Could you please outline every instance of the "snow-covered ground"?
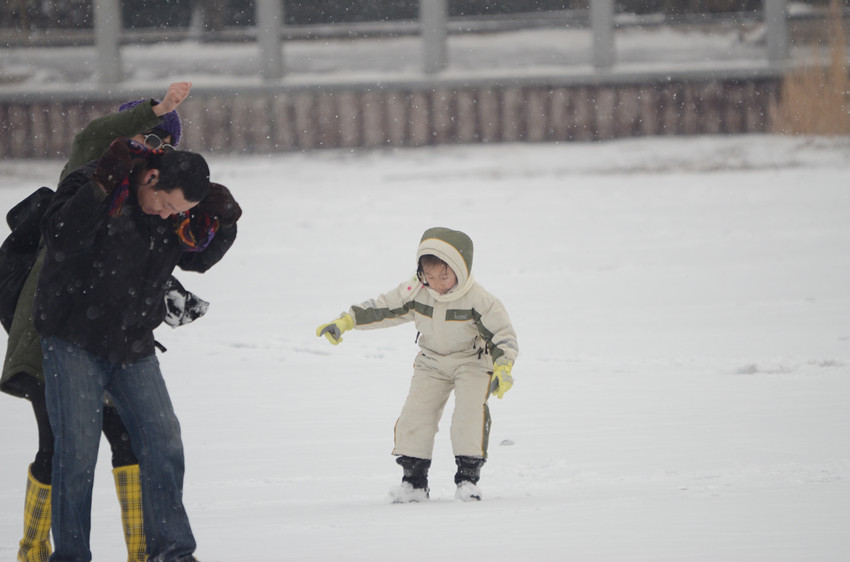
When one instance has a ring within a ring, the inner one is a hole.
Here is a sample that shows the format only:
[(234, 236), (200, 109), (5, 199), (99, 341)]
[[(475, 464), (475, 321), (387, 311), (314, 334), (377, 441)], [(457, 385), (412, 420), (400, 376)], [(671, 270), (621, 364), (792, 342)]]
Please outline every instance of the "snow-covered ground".
[[(625, 140), (600, 144), (457, 146), (363, 152), (342, 151), (210, 159), (214, 178), (232, 188), (245, 210), (237, 243), (222, 263), (206, 275), (178, 274), (185, 285), (213, 303), (206, 317), (184, 328), (160, 328), (157, 338), (170, 350), (160, 358), (184, 432), (187, 462), (185, 499), (204, 562), (455, 560), (712, 561), (845, 561), (850, 544), (850, 139), (749, 136)], [(453, 463), (447, 427), (437, 435), (429, 503), (392, 506), (385, 497), (401, 475), (390, 454), (395, 420), (405, 398), (416, 348), (414, 327), (348, 334), (338, 348), (315, 336), (315, 328), (352, 304), (385, 291), (412, 273), (420, 232), (437, 224), (466, 230), (476, 242), (475, 269), (478, 281), (503, 300), (514, 321), (521, 346), (514, 387), (502, 400), (493, 400), (492, 453), (482, 475), (483, 502), (471, 504), (454, 501)], [(35, 424), (26, 401), (0, 396), (0, 558), (12, 560), (20, 534), (26, 470), (36, 448)], [(95, 483), (92, 545), (95, 560), (121, 560), (125, 554), (105, 441)], [(0, 208), (6, 209), (40, 184), (53, 185), (62, 162), (0, 161)]]

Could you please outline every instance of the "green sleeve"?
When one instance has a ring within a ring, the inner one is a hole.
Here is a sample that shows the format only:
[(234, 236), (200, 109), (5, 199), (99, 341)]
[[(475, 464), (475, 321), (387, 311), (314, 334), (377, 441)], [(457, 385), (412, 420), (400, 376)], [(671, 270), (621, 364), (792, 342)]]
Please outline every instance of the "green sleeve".
[(85, 164), (100, 157), (114, 139), (121, 137), (131, 137), (152, 130), (160, 124), (161, 120), (152, 110), (153, 100), (148, 100), (126, 110), (113, 113), (93, 120), (79, 133), (74, 137), (69, 158), (60, 175), (60, 182), (70, 173)]

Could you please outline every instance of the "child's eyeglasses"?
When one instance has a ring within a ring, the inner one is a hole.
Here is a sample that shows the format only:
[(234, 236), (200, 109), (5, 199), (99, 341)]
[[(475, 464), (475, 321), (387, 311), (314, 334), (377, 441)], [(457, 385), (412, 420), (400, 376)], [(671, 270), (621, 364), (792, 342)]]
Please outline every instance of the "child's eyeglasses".
[(145, 134), (145, 144), (152, 149), (161, 149), (167, 152), (175, 151), (175, 147), (173, 145), (165, 143), (159, 136), (153, 133)]

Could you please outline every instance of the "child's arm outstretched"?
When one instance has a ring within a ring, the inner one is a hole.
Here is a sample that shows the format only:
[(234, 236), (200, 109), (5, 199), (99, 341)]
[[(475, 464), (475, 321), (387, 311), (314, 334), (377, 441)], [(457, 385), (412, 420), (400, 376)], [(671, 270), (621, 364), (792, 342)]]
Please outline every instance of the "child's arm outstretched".
[(421, 282), (416, 277), (402, 283), (393, 290), (362, 303), (352, 306), (338, 318), (328, 323), (320, 325), (315, 332), (318, 337), (325, 336), (332, 344), (336, 345), (342, 341), (342, 333), (355, 328), (366, 329), (390, 327), (408, 322), (413, 320), (413, 299), (422, 287)]

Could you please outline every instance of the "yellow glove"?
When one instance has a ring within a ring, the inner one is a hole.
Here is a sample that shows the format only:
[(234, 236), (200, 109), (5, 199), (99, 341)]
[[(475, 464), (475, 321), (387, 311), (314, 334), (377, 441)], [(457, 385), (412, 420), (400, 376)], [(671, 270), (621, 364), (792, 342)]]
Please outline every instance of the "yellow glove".
[(339, 318), (329, 323), (319, 326), (316, 331), (316, 335), (319, 337), (323, 335), (334, 345), (336, 345), (342, 341), (342, 333), (343, 333), (354, 328), (354, 320), (349, 314), (345, 313)]
[(490, 381), (490, 392), (496, 395), (498, 399), (502, 399), (504, 395), (513, 385), (513, 379), (511, 373), (513, 361), (499, 359), (494, 365), (494, 369)]

